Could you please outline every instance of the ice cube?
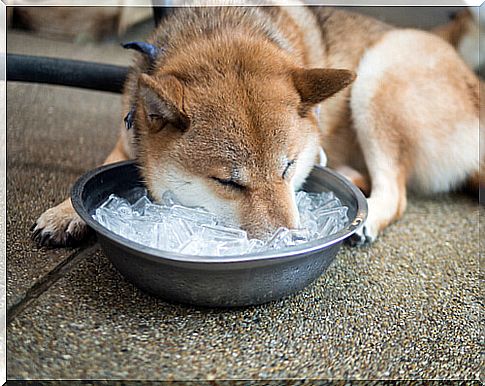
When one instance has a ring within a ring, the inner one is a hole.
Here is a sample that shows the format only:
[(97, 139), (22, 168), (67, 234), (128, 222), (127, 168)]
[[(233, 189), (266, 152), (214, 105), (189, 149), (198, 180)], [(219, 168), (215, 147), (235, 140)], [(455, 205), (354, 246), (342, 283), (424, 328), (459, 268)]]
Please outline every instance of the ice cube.
[(300, 212), (300, 223), (302, 228), (305, 228), (307, 223), (311, 221), (316, 221), (317, 219), (314, 214), (313, 211), (307, 210), (308, 211), (304, 211)]
[(232, 228), (220, 226), (216, 226), (202, 225), (201, 237), (208, 240), (220, 241), (237, 240), (243, 240), (247, 239), (247, 233), (243, 230)]
[(123, 236), (128, 233), (130, 229), (130, 225), (127, 219), (121, 217), (118, 212), (115, 212), (104, 207), (99, 207), (101, 208), (96, 209), (95, 219), (111, 231), (115, 233)]
[(213, 240), (203, 237), (199, 234), (194, 236), (180, 248), (179, 252), (181, 253), (193, 255), (222, 256), (234, 255), (247, 253), (249, 246), (249, 241), (246, 239), (241, 239)]
[(309, 220), (305, 225), (305, 227), (308, 231), (310, 235), (311, 238), (315, 238), (318, 234), (319, 230), (319, 226), (316, 220)]
[(160, 201), (160, 204), (164, 206), (171, 207), (175, 205), (181, 205), (180, 202), (172, 191), (168, 190), (163, 193), (162, 198)]
[(334, 217), (337, 219), (345, 219), (347, 214), (348, 208), (346, 207), (336, 207), (338, 208), (327, 209), (323, 208), (319, 209), (314, 212), (314, 216), (317, 218), (317, 222), (319, 223), (325, 219), (327, 217)]
[(191, 208), (183, 207), (179, 205), (175, 205), (170, 208), (170, 216), (184, 219), (190, 222), (193, 222), (202, 225), (202, 224), (209, 225), (216, 225), (217, 221), (215, 216), (204, 210), (200, 209), (195, 209)]
[(341, 203), (339, 199), (338, 198), (334, 198), (330, 200), (329, 200), (324, 203), (318, 208), (319, 210), (324, 209), (330, 209), (334, 208), (341, 207)]
[(263, 241), (258, 239), (250, 239), (249, 242), (248, 247), (246, 253), (253, 253), (258, 252), (263, 250), (265, 245)]
[(152, 247), (157, 247), (157, 243), (158, 235), (160, 231), (160, 223), (149, 221), (145, 219), (137, 218), (132, 218), (129, 220), (130, 226), (131, 224), (128, 234), (123, 235), (131, 240)]
[(293, 245), (297, 245), (305, 243), (309, 241), (311, 237), (310, 232), (308, 229), (292, 229), (291, 231), (290, 229), (292, 240)]
[(145, 196), (143, 196), (137, 200), (132, 206), (132, 209), (133, 215), (140, 216), (144, 216), (146, 208), (150, 205), (152, 205), (150, 200)]
[(318, 229), (318, 223), (313, 211), (309, 210), (308, 211), (302, 212), (300, 214), (300, 223), (299, 228), (308, 229), (309, 232), (311, 236), (315, 235)]
[(290, 230), (286, 228), (282, 227), (275, 232), (267, 243), (266, 246), (270, 249), (278, 249), (294, 245), (292, 235)]
[(331, 192), (321, 192), (319, 193), (308, 193), (308, 196), (311, 201), (310, 210), (315, 210), (321, 208), (321, 207), (335, 199), (335, 195)]
[(161, 249), (165, 249), (171, 251), (177, 251), (190, 239), (197, 233), (196, 229), (194, 225), (180, 218), (167, 217), (160, 227), (160, 233), (157, 242)]
[(131, 217), (133, 213), (132, 212), (131, 206), (128, 204), (121, 204), (117, 209), (117, 213), (121, 216), (127, 218)]
[(249, 241), (246, 239), (233, 239), (235, 240), (225, 241), (219, 242), (217, 248), (217, 253), (219, 256), (234, 255), (241, 255), (247, 253), (249, 245)]
[(312, 201), (311, 197), (309, 197), (308, 193), (303, 191), (299, 191), (296, 195), (296, 201), (299, 212), (305, 212), (311, 210), (312, 205)]
[(126, 195), (126, 199), (131, 203), (138, 201), (141, 197), (148, 196), (148, 193), (146, 188), (142, 186), (137, 186), (129, 191)]
[(318, 236), (321, 238), (327, 237), (335, 233), (336, 219), (335, 217), (329, 216), (321, 219), (320, 226), (318, 232)]
[(184, 237), (191, 237), (199, 234), (202, 232), (203, 228), (199, 225), (197, 223), (191, 222), (181, 218), (168, 218), (167, 221), (169, 222), (170, 226), (174, 227), (177, 231), (179, 233)]
[(180, 253), (192, 255), (197, 255), (218, 256), (220, 251), (218, 250), (219, 244), (218, 242), (202, 239), (198, 237), (194, 237), (181, 247), (179, 251)]
[(194, 255), (198, 255), (202, 254), (200, 253), (205, 244), (204, 245), (204, 241), (198, 238), (194, 238), (192, 239), (191, 239), (183, 245), (182, 246), (179, 250), (179, 252), (183, 254)]
[(147, 204), (144, 211), (144, 216), (147, 218), (157, 219), (161, 220), (166, 217), (169, 216), (170, 212), (170, 208), (165, 206), (158, 205), (152, 204)]
[(332, 192), (322, 192), (318, 194), (320, 195), (318, 202), (319, 200), (320, 205), (322, 205), (336, 198), (335, 194)]
[(108, 217), (112, 215), (112, 211), (111, 211), (104, 207), (100, 207), (98, 208), (97, 208), (94, 215), (93, 216), (94, 219), (102, 225), (106, 227), (108, 227), (108, 222), (109, 224)]
[(112, 193), (109, 197), (99, 208), (105, 208), (109, 210), (114, 211), (116, 212), (120, 206), (130, 206), (129, 202), (125, 199), (118, 196)]

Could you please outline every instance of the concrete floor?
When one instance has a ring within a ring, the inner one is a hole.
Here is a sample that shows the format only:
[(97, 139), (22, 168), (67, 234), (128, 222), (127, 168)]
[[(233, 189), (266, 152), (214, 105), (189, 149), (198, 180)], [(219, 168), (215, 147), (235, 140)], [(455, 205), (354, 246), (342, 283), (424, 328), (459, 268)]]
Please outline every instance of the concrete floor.
[[(7, 273), (9, 318), (7, 375), (9, 379), (216, 379), (344, 378), (349, 379), (479, 379), (482, 336), (480, 328), (481, 294), (479, 283), (479, 214), (484, 215), (472, 198), (456, 194), (444, 195), (433, 199), (410, 197), (408, 211), (402, 220), (389, 228), (373, 246), (359, 249), (343, 248), (328, 271), (304, 291), (274, 303), (237, 310), (201, 309), (168, 303), (143, 293), (122, 278), (93, 240), (78, 248), (56, 249), (37, 248), (29, 238), (29, 227), (41, 212), (63, 199), (78, 176), (101, 161), (113, 145), (120, 120), (120, 99), (118, 95), (52, 86), (9, 83), (7, 106)], [(130, 56), (113, 43), (81, 46), (38, 39), (24, 33), (14, 32), (8, 34), (8, 51), (69, 57), (123, 64), (130, 63)]]

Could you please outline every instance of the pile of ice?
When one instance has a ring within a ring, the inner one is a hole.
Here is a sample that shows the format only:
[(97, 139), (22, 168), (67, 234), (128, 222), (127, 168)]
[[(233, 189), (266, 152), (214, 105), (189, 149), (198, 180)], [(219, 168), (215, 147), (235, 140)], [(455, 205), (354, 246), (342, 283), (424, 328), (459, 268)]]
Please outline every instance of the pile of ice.
[(273, 249), (278, 249), (298, 245), (334, 234), (348, 224), (347, 209), (332, 192), (310, 193), (300, 191), (295, 195), (300, 215), (300, 229), (280, 228), (266, 240), (248, 239), (246, 231), (229, 226), (212, 214), (202, 208), (183, 207), (171, 192), (166, 192), (159, 203), (152, 202), (148, 197), (145, 189), (136, 188), (128, 195), (133, 202), (113, 194), (98, 208), (93, 216), (95, 220), (110, 230), (132, 241), (162, 250), (194, 255), (211, 255), (216, 256), (245, 254)]

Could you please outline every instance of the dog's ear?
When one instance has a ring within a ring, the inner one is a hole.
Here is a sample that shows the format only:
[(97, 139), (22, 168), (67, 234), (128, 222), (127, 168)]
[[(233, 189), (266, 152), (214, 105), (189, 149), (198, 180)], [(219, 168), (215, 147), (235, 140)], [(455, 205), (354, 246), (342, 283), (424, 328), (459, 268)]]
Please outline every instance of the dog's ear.
[(352, 71), (341, 69), (320, 69), (297, 69), (292, 72), (293, 83), (299, 93), (301, 100), (301, 104), (300, 109), (302, 114), (306, 113), (310, 107), (328, 98), (352, 83), (357, 75)]
[(189, 125), (189, 120), (183, 109), (183, 86), (176, 77), (169, 75), (161, 77), (153, 77), (146, 74), (141, 74), (138, 84), (139, 88), (139, 96), (141, 104), (140, 108), (144, 109), (144, 118), (150, 131), (155, 132), (159, 131), (169, 123), (173, 126), (183, 131), (187, 129)]

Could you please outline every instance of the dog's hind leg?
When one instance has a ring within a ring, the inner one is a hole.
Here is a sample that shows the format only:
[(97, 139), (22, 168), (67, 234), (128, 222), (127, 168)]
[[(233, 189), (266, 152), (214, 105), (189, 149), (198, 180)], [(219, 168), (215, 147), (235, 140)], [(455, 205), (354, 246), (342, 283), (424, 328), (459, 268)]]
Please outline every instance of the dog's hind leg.
[[(55, 247), (72, 245), (86, 237), (88, 230), (87, 226), (77, 214), (72, 205), (70, 197), (60, 204), (45, 211), (37, 220), (32, 227), (32, 239), (42, 246), (50, 246)], [(116, 145), (103, 164), (107, 164), (129, 159), (129, 152), (126, 145), (127, 138), (122, 133)]]
[(345, 165), (341, 165), (336, 167), (335, 166), (335, 171), (341, 174), (345, 177), (362, 191), (367, 198), (370, 193), (370, 187), (371, 189), (369, 178), (355, 169), (349, 166)]
[(437, 37), (422, 31), (408, 30), (394, 30), (386, 34), (380, 42), (366, 52), (359, 65), (357, 79), (352, 86), (351, 105), (354, 127), (371, 181), (371, 193), (368, 200), (369, 210), (368, 219), (357, 243), (373, 241), (381, 230), (402, 215), (406, 206), (406, 191), (408, 187), (423, 194), (446, 192), (460, 187), (478, 169), (479, 157), (478, 80), (457, 55), (453, 48)]

